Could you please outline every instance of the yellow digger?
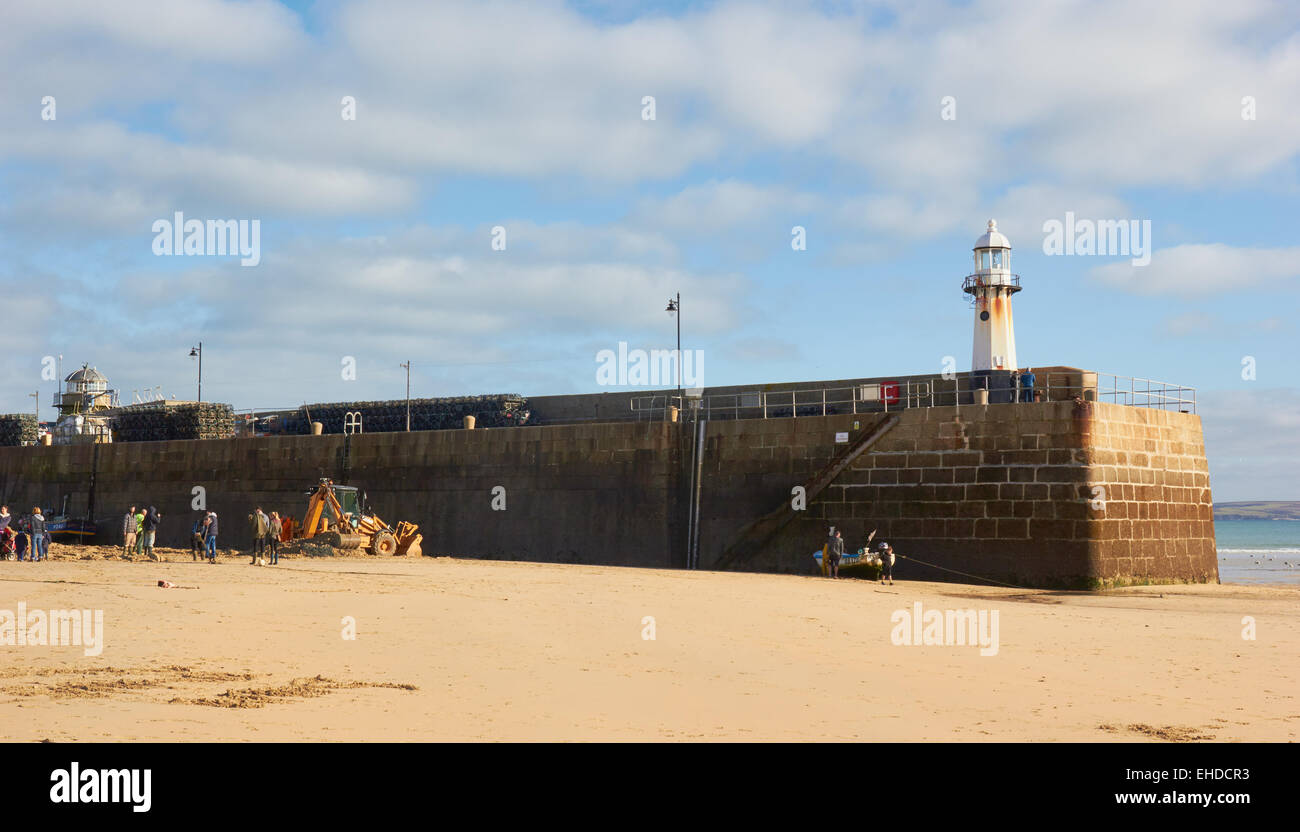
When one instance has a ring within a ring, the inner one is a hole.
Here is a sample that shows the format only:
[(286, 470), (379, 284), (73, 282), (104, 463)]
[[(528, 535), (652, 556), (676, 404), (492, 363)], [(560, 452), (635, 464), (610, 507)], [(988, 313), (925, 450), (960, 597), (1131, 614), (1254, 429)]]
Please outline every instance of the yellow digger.
[(416, 524), (403, 521), (392, 527), (373, 514), (363, 514), (364, 496), (354, 487), (337, 485), (327, 478), (322, 478), (315, 490), (307, 492), (310, 496), (304, 521), (294, 534), (294, 538), (325, 543), (337, 549), (361, 549), (373, 555), (405, 555), (420, 556), (422, 536)]

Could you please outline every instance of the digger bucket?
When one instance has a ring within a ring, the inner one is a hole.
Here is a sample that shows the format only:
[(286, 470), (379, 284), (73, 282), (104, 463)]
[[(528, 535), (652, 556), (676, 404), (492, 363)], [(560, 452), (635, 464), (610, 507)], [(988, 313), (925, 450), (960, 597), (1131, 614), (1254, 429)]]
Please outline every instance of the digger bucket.
[(398, 527), (397, 531), (398, 547), (396, 553), (400, 557), (407, 555), (418, 557), (422, 555), (421, 541), (423, 536), (418, 531), (418, 526), (407, 522), (401, 522)]

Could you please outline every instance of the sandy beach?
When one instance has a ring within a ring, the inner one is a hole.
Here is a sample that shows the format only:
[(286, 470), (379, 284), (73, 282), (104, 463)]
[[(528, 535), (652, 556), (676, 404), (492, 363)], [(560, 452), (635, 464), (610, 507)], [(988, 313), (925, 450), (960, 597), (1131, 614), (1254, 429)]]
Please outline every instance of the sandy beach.
[[(0, 646), (0, 736), (11, 741), (538, 740), (632, 740), (1295, 741), (1299, 733), (1300, 588), (1283, 586), (1163, 586), (1090, 594), (904, 582), (893, 585), (781, 575), (672, 571), (436, 558), (283, 558), (279, 566), (258, 568), (236, 555), (209, 566), (170, 549), (165, 563), (104, 559), (108, 550), (56, 548), (57, 559), (40, 564), (0, 562), (0, 611), (86, 609), (103, 611), (103, 651), (89, 656), (84, 646)], [(921, 609), (998, 612), (996, 655), (982, 655), (978, 645), (895, 645), (897, 611), (910, 611)], [(1244, 616), (1255, 618), (1256, 640), (1242, 639)], [(349, 618), (355, 621), (355, 639), (345, 638)]]

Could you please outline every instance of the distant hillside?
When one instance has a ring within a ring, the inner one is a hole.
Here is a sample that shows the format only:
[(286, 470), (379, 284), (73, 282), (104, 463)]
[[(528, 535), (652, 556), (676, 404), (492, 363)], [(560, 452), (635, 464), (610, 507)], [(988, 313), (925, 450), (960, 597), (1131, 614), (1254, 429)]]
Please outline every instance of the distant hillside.
[(1300, 502), (1294, 501), (1242, 501), (1236, 502), (1214, 503), (1213, 510), (1215, 519), (1300, 520)]

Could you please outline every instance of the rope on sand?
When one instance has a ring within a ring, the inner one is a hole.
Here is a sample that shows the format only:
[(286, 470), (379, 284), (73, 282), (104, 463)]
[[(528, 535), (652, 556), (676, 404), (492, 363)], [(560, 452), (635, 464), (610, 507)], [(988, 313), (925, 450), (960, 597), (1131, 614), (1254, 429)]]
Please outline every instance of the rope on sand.
[(940, 566), (922, 561), (913, 557), (897, 554), (897, 558), (908, 560), (937, 569), (992, 583), (999, 584), (1009, 587), (1028, 590), (1033, 588), (1018, 585), (997, 580)]

